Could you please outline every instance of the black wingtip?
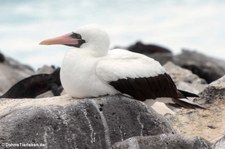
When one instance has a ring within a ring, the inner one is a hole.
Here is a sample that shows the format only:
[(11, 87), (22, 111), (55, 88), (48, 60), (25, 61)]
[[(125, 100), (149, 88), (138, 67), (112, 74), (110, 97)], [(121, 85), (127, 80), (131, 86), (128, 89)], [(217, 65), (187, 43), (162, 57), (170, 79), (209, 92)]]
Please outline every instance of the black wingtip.
[(183, 107), (193, 109), (198, 109), (196, 108), (201, 109), (202, 109), (206, 110), (207, 108), (203, 106), (198, 104), (199, 103), (195, 103), (185, 98), (179, 98), (177, 99), (173, 99), (174, 102), (179, 105)]
[(181, 90), (178, 89), (179, 92), (183, 95), (185, 96), (183, 97), (200, 97), (196, 94), (185, 91)]

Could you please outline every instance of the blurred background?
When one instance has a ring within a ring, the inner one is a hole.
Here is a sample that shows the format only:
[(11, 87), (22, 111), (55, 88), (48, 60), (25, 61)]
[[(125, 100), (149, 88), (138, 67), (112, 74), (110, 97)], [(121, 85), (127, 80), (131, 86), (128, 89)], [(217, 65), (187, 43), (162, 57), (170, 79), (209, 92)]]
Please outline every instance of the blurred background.
[(60, 66), (65, 52), (71, 47), (62, 46), (58, 45), (54, 46), (42, 46), (38, 43), (44, 39), (64, 34), (73, 31), (80, 26), (92, 23), (96, 23), (104, 27), (108, 32), (111, 38), (111, 47), (120, 46), (125, 47), (138, 41), (160, 45), (169, 49), (176, 54), (184, 48), (195, 50), (210, 56), (222, 59), (225, 59), (225, 46), (224, 42), (225, 32), (225, 1), (221, 0), (121, 0), (60, 0), (49, 1), (43, 0), (1, 0), (0, 9), (0, 51), (6, 55), (16, 59), (35, 68), (45, 65), (43, 64)]

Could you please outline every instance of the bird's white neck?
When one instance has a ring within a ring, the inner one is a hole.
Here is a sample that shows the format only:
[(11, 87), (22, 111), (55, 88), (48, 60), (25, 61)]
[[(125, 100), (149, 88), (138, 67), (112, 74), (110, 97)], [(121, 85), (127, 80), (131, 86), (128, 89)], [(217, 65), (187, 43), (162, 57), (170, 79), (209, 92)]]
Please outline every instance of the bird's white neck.
[(96, 44), (98, 45), (92, 44), (84, 44), (80, 47), (82, 48), (76, 49), (77, 50), (81, 52), (81, 53), (85, 53), (87, 56), (87, 54), (91, 55), (95, 57), (99, 57), (107, 55), (109, 49), (109, 45), (105, 44), (101, 43), (103, 44)]

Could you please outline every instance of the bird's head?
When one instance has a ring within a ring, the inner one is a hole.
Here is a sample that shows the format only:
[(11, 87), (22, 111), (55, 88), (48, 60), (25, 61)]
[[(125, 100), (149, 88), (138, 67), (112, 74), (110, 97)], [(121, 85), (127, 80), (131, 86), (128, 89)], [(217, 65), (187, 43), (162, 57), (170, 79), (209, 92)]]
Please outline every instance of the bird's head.
[(110, 41), (108, 35), (105, 30), (100, 27), (100, 26), (95, 24), (91, 24), (91, 25), (82, 26), (75, 31), (64, 35), (53, 38), (47, 39), (39, 43), (42, 45), (50, 45), (59, 44), (63, 45), (70, 46), (86, 50), (91, 50), (103, 55), (108, 52)]

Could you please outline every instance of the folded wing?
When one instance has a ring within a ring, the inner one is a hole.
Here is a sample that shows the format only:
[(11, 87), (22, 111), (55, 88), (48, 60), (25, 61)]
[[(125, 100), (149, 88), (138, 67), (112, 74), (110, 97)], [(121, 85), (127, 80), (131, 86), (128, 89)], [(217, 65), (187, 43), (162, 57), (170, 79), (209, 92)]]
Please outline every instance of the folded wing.
[(107, 82), (117, 90), (122, 93), (127, 94), (139, 100), (152, 99), (159, 97), (168, 97), (177, 98), (177, 90), (175, 85), (170, 77), (166, 72), (162, 66), (155, 60), (143, 55), (123, 50), (112, 50), (107, 58), (99, 61), (96, 67), (96, 73), (99, 78)]

